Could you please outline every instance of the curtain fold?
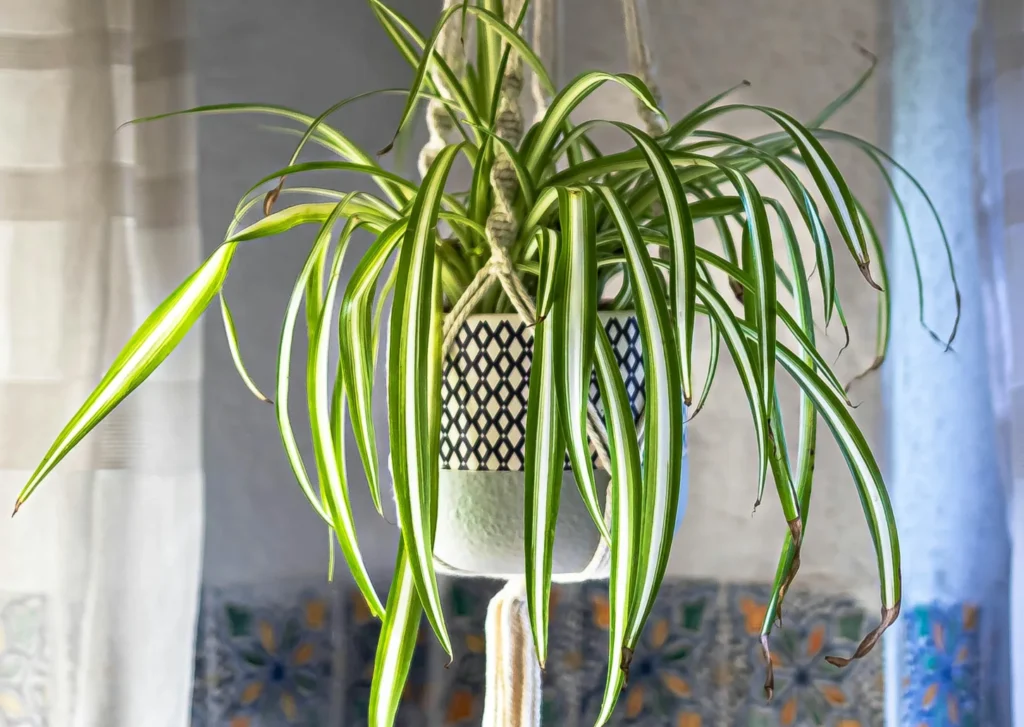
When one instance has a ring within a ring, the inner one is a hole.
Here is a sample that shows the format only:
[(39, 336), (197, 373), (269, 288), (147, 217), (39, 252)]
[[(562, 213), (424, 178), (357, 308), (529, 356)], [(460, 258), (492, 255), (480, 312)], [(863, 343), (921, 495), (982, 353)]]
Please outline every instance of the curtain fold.
[[(195, 190), (195, 137), (192, 122), (180, 118), (116, 131), (126, 121), (188, 106), (192, 82), (186, 71), (185, 0), (0, 0), (0, 257), (0, 503), (10, 504), (69, 416), (79, 407), (136, 326), (198, 263), (200, 253)], [(177, 353), (69, 456), (14, 518), (0, 526), (0, 725), (71, 727), (186, 727), (189, 717), (203, 518), (199, 423), (200, 335), (192, 334)]]
[(981, 152), (978, 172), (981, 202), (979, 233), (986, 277), (985, 301), (990, 334), (988, 339), (993, 366), (994, 398), (1004, 479), (1008, 488), (1007, 516), (1012, 545), (1010, 589), (1008, 649), (1012, 674), (1007, 690), (1013, 699), (1013, 725), (1024, 725), (1024, 619), (1021, 615), (1024, 604), (1024, 211), (1024, 126), (1020, 123), (1024, 106), (1024, 0), (986, 0), (986, 28), (980, 48), (985, 66), (974, 98)]

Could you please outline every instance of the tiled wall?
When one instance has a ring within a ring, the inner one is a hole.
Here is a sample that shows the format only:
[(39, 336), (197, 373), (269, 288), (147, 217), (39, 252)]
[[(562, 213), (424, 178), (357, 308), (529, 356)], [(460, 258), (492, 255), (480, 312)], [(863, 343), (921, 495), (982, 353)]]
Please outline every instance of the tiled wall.
[[(787, 601), (784, 624), (773, 637), (776, 697), (767, 705), (761, 689), (764, 675), (757, 638), (769, 591), (768, 586), (682, 581), (666, 585), (649, 623), (612, 723), (637, 727), (791, 727), (822, 724), (837, 727), (876, 727), (882, 723), (883, 700), (880, 652), (842, 671), (827, 664), (823, 658), (830, 653), (848, 654), (875, 619), (851, 600), (794, 592)], [(330, 588), (295, 585), (270, 591), (255, 589), (219, 589), (206, 592), (201, 619), (193, 727), (276, 727), (280, 725), (364, 725), (374, 653), (379, 628), (357, 596)], [(447, 613), (457, 655), (450, 669), (424, 627), (399, 722), (404, 725), (473, 726), (480, 724), (485, 662), (484, 619), (488, 602), (500, 584), (483, 581), (457, 581), (449, 584)], [(553, 597), (551, 656), (545, 677), (544, 724), (573, 726), (592, 725), (604, 684), (608, 609), (603, 583), (557, 588)], [(922, 652), (937, 642), (958, 650), (962, 633), (932, 632), (924, 634)], [(931, 696), (934, 703), (942, 702), (941, 684)]]

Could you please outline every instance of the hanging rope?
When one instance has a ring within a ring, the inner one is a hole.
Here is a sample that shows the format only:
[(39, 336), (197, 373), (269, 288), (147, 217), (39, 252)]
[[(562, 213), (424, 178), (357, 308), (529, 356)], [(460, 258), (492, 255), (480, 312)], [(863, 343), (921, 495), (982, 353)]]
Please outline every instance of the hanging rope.
[[(543, 677), (536, 657), (526, 603), (525, 580), (518, 575), (490, 602), (486, 628), (488, 646), (487, 655), (484, 727), (528, 727), (539, 724)], [(515, 310), (527, 327), (536, 324), (535, 302), (517, 274), (507, 251), (520, 233), (514, 206), (519, 189), (515, 168), (503, 145), (497, 145), (489, 179), (494, 201), (485, 224), (485, 235), (490, 257), (446, 315), (443, 327), (443, 354), (446, 358), (461, 327), (497, 282)], [(523, 135), (523, 118), (519, 100), (523, 85), (522, 60), (511, 51), (502, 77), (494, 134), (516, 149)], [(423, 176), (455, 127), (442, 103), (431, 101), (427, 113), (430, 138), (420, 154), (419, 167)], [(552, 63), (557, 49), (553, 0), (534, 0), (534, 45), (545, 62)], [(623, 0), (627, 11), (627, 28), (634, 73), (654, 89), (635, 2)], [(611, 471), (605, 429), (596, 408), (588, 402), (587, 433), (599, 467)], [(590, 561), (583, 570), (560, 581), (584, 581), (606, 577), (610, 571), (610, 548), (601, 538)], [(446, 30), (441, 42), (443, 55), (456, 73), (461, 74), (464, 66), (462, 43)], [(544, 118), (551, 100), (534, 73), (532, 91), (536, 107), (535, 121)], [(519, 16), (524, 0), (505, 0), (506, 21), (511, 23)], [(661, 134), (660, 119), (642, 109), (640, 113), (650, 133)], [(436, 559), (437, 571), (453, 575), (475, 576)], [(607, 496), (603, 520), (610, 525), (612, 497)], [(445, 0), (446, 9), (459, 0)], [(445, 84), (435, 76), (439, 91)], [(637, 430), (643, 431), (642, 417)]]
[[(428, 140), (421, 150), (418, 160), (418, 170), (421, 177), (425, 176), (437, 155), (449, 143), (456, 128), (457, 123), (444, 103), (437, 99), (431, 99), (427, 104), (426, 119), (428, 130)], [(457, 79), (462, 77), (465, 67), (465, 57), (463, 40), (460, 36), (461, 24), (450, 20), (442, 30), (438, 43), (438, 51)], [(452, 94), (443, 75), (435, 65), (431, 70), (431, 77), (441, 97), (448, 100), (452, 99)], [(444, 11), (460, 4), (460, 0), (444, 0)]]
[[(647, 21), (648, 15), (645, 0), (622, 0), (625, 32), (627, 40), (628, 58), (631, 73), (636, 76), (647, 85), (655, 99), (659, 108), (661, 105), (661, 95), (656, 83), (653, 64), (645, 36), (648, 25)], [(665, 120), (637, 99), (636, 108), (648, 133), (653, 136), (659, 136), (666, 131)]]
[[(551, 77), (557, 84), (558, 72), (558, 47), (557, 40), (559, 24), (556, 15), (556, 0), (534, 0), (533, 9), (532, 31), (533, 33), (532, 46), (543, 66), (548, 70)], [(532, 76), (531, 88), (535, 106), (534, 123), (542, 121), (548, 110), (552, 99), (548, 90), (544, 88), (539, 75), (535, 72)]]

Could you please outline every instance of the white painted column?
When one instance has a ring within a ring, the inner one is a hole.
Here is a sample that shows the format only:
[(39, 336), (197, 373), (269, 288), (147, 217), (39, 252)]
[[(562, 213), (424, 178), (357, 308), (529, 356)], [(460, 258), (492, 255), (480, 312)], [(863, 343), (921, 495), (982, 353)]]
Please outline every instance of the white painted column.
[[(972, 41), (980, 13), (977, 0), (893, 0), (892, 154), (921, 180), (933, 199), (949, 235), (964, 304), (954, 352), (946, 353), (918, 323), (917, 283), (908, 240), (894, 207), (890, 226), (890, 272), (893, 297), (892, 351), (885, 378), (890, 481), (903, 550), (904, 607), (899, 626), (887, 640), (887, 718), (890, 725), (951, 724), (1008, 725), (1008, 695), (995, 687), (1005, 683), (1006, 605), (1008, 542), (991, 395), (979, 264), (975, 142), (971, 115)], [(955, 318), (955, 298), (938, 230), (924, 201), (904, 179), (898, 183), (918, 245), (928, 324), (945, 335)]]

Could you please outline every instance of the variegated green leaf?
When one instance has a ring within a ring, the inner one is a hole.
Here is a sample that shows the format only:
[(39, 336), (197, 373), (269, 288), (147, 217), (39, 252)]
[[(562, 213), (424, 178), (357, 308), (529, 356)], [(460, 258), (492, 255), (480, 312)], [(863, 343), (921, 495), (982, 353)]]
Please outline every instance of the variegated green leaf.
[(559, 233), (547, 228), (539, 228), (536, 233), (539, 240), (540, 262), (540, 270), (537, 297), (537, 311), (538, 319), (545, 319), (550, 312), (554, 300), (561, 296), (564, 273), (561, 262), (562, 251)]
[(372, 392), (377, 354), (379, 325), (372, 325), (371, 312), (378, 278), (405, 231), (408, 222), (403, 219), (392, 224), (377, 236), (351, 276), (343, 297), (339, 319), (339, 346), (347, 396), (349, 400), (349, 416), (375, 508), (382, 514), (376, 437), (372, 411)]
[(698, 280), (697, 285), (697, 293), (710, 315), (714, 318), (734, 362), (747, 396), (754, 422), (759, 457), (758, 474), (758, 488), (761, 493), (766, 482), (769, 463), (769, 419), (762, 388), (762, 379), (757, 365), (751, 356), (736, 316), (722, 297), (714, 288)]
[[(315, 118), (304, 113), (283, 106), (260, 104), (231, 103), (227, 104), (208, 105), (137, 119), (127, 123), (137, 124), (155, 121), (181, 115), (259, 114), (263, 114), (291, 119), (308, 128), (314, 123)], [(333, 151), (345, 160), (363, 165), (380, 169), (370, 156), (338, 130), (322, 121), (317, 127), (318, 136)], [(393, 203), (403, 203), (408, 200), (409, 194), (402, 191), (401, 185), (394, 186), (383, 178), (375, 178), (379, 185)]]
[(81, 440), (160, 365), (181, 341), (222, 287), (236, 249), (236, 244), (227, 243), (222, 245), (165, 300), (155, 309), (128, 341), (98, 385), (60, 433), (17, 497), (14, 512), (32, 495), (42, 481), (72, 449)]
[(621, 198), (610, 187), (598, 187), (599, 192), (621, 234), (628, 261), (629, 278), (634, 295), (641, 332), (645, 378), (642, 514), (640, 521), (639, 559), (632, 608), (629, 618), (625, 644), (630, 649), (635, 648), (651, 610), (665, 573), (674, 535), (682, 475), (684, 431), (680, 354), (674, 336), (676, 330), (662, 288), (662, 282), (634, 221)]
[(289, 406), (292, 346), (296, 324), (308, 283), (324, 253), (329, 247), (334, 227), (346, 212), (346, 199), (334, 204), (332, 212), (323, 223), (305, 263), (294, 285), (286, 310), (279, 344), (276, 383), (275, 410), (279, 432), (285, 453), (298, 484), (316, 512), (333, 526), (332, 521), (311, 481), (302, 458), (291, 421)]
[(538, 179), (538, 174), (546, 167), (557, 136), (572, 110), (603, 83), (610, 82), (618, 83), (634, 94), (641, 102), (657, 113), (661, 113), (653, 96), (644, 83), (635, 77), (627, 74), (611, 74), (593, 71), (582, 74), (572, 81), (555, 97), (544, 118), (531, 136), (530, 144), (525, 147), (524, 162), (527, 170), (534, 179)]
[(369, 727), (393, 727), (405, 687), (416, 646), (418, 633), (423, 612), (406, 549), (403, 536), (399, 541), (398, 553), (380, 636), (378, 641), (371, 685), (368, 721)]
[(563, 253), (563, 294), (553, 307), (550, 317), (554, 324), (555, 386), (560, 420), (574, 474), (584, 503), (603, 538), (609, 538), (593, 470), (587, 434), (587, 411), (596, 333), (598, 326), (597, 316), (595, 234), (595, 213), (593, 203), (588, 192), (579, 188), (560, 188), (558, 194)]
[[(880, 368), (885, 360), (889, 344), (891, 329), (890, 321), (891, 311), (888, 272), (881, 241), (873, 224), (860, 203), (858, 203), (858, 214), (860, 215), (874, 253), (882, 290), (878, 294), (878, 299), (876, 331), (876, 344), (875, 357), (867, 369), (856, 376), (844, 388), (848, 391), (854, 384)], [(922, 315), (921, 324), (925, 324)]]
[[(762, 624), (761, 641), (766, 659), (765, 691), (770, 700), (774, 691), (774, 679), (769, 639), (773, 623), (778, 617), (781, 621), (781, 610), (784, 598), (800, 566), (800, 554), (802, 535), (806, 530), (809, 514), (817, 440), (817, 414), (813, 400), (801, 389), (797, 472), (794, 479), (800, 514), (800, 539), (792, 531), (786, 534), (775, 576), (771, 595)], [(813, 348), (815, 337), (810, 295), (806, 283), (807, 277), (799, 246), (790, 221), (783, 208), (779, 205), (776, 209), (787, 245), (792, 272), (793, 290), (796, 306), (795, 321)], [(801, 360), (810, 367), (815, 365), (814, 358), (806, 351), (801, 351)], [(818, 367), (818, 373), (829, 371)]]
[(565, 453), (565, 446), (558, 418), (554, 381), (555, 377), (554, 333), (555, 325), (553, 321), (539, 320), (535, 325), (527, 411), (525, 467), (525, 570), (527, 582), (527, 601), (534, 643), (539, 663), (544, 667), (547, 659), (547, 641), (555, 527), (558, 515)]
[(431, 455), (436, 449), (431, 440), (430, 391), (424, 386), (431, 356), (441, 356), (440, 347), (433, 344), (437, 311), (432, 288), (435, 262), (434, 237), (444, 186), (460, 145), (453, 145), (441, 150), (430, 169), (414, 202), (400, 250), (390, 329), (388, 377), (388, 401), (392, 470), (396, 503), (410, 565), (425, 612), (443, 648), (451, 655), (451, 644), (445, 624), (433, 561), (433, 533), (439, 460)]
[[(414, 49), (413, 44), (422, 51), (427, 47), (427, 42), (419, 32), (415, 25), (400, 13), (379, 0), (370, 0), (371, 8), (396, 46), (413, 68), (418, 68), (422, 60), (421, 55)], [(444, 82), (444, 91), (450, 92), (458, 106), (470, 122), (477, 124), (481, 122), (472, 99), (472, 94), (467, 94), (465, 85), (454, 73), (440, 53), (434, 51), (431, 62), (442, 75)], [(436, 88), (429, 73), (424, 82), (437, 93), (442, 93), (442, 89)], [(402, 36), (407, 33), (412, 42)]]
[[(343, 454), (344, 428), (335, 425), (344, 406), (344, 398), (329, 379), (329, 358), (333, 312), (340, 280), (341, 266), (352, 235), (359, 225), (351, 220), (339, 238), (325, 296), (318, 312), (318, 319), (311, 337), (310, 355), (307, 364), (307, 388), (309, 392), (310, 421), (314, 454), (324, 502), (340, 544), (341, 550), (356, 584), (365, 598), (371, 613), (381, 619), (384, 615), (384, 609), (374, 589), (360, 551), (349, 496)], [(331, 400), (335, 390), (340, 394), (332, 412)], [(312, 307), (307, 301), (307, 309)]]
[(641, 511), (643, 486), (640, 455), (633, 415), (619, 368), (605, 330), (598, 327), (595, 360), (604, 411), (610, 462), (611, 563), (609, 585), (609, 659), (606, 683), (597, 725), (605, 725), (612, 713), (628, 672), (635, 643), (629, 641), (629, 632), (637, 596), (637, 583), (642, 564), (650, 557), (644, 548), (640, 527), (644, 515)]
[[(880, 625), (866, 635), (850, 659), (830, 656), (826, 660), (840, 668), (870, 652), (883, 633), (895, 620), (899, 614), (901, 597), (900, 550), (892, 507), (879, 467), (864, 437), (844, 404), (796, 354), (780, 344), (778, 348), (779, 362), (813, 401), (816, 409), (829, 427), (847, 463), (856, 484), (864, 513), (870, 529), (876, 553), (881, 587), (882, 616)], [(752, 339), (755, 332), (741, 323), (742, 334)], [(698, 295), (710, 291), (703, 283), (698, 283)]]
[(219, 296), (222, 318), (231, 356), (239, 375), (250, 392), (258, 399), (264, 402), (273, 403), (267, 396), (262, 393), (247, 370), (241, 356), (237, 331), (228, 303), (221, 291)]

